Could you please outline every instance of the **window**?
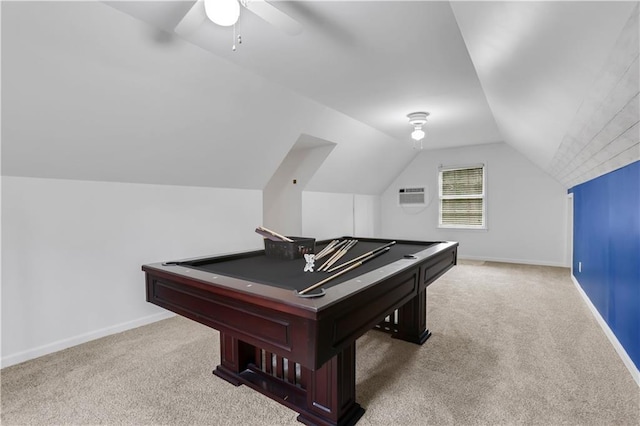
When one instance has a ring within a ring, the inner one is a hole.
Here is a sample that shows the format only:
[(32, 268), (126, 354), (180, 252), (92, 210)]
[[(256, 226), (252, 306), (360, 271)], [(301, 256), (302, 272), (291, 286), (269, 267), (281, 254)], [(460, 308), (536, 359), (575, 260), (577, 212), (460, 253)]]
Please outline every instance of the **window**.
[(484, 165), (464, 167), (441, 167), (439, 173), (439, 194), (440, 202), (439, 227), (486, 229), (486, 210), (485, 169)]

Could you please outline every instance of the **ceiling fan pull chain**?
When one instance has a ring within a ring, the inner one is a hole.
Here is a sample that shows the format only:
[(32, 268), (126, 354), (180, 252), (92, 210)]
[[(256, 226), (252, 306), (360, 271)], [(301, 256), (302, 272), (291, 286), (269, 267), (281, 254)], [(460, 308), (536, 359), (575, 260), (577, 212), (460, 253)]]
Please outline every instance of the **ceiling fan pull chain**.
[(233, 42), (232, 49), (235, 53), (236, 49), (236, 39), (238, 44), (242, 44), (242, 39), (240, 34), (237, 35), (237, 39), (236, 36), (236, 26), (234, 23), (233, 28)]
[[(234, 42), (233, 51), (237, 50), (236, 49), (235, 44), (236, 40), (238, 44), (242, 44), (242, 39), (240, 34), (237, 35), (237, 39), (236, 39), (235, 30), (235, 23), (234, 25)], [(248, 8), (248, 5), (250, 0), (239, 0), (240, 4), (245, 8)]]
[(235, 33), (236, 29), (236, 25), (234, 23), (233, 28), (233, 40), (232, 51), (236, 52), (236, 45), (235, 43), (236, 39), (236, 35)]

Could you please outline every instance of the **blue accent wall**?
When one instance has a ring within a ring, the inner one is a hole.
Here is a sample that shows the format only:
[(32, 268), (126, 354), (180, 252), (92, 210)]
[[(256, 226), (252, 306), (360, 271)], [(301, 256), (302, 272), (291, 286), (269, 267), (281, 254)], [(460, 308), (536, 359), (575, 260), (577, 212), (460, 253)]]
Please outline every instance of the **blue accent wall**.
[[(574, 193), (574, 217), (573, 272), (576, 279), (624, 348), (636, 366), (640, 370), (640, 160), (627, 166), (579, 185), (568, 191)], [(582, 272), (579, 272), (579, 262), (582, 262)]]

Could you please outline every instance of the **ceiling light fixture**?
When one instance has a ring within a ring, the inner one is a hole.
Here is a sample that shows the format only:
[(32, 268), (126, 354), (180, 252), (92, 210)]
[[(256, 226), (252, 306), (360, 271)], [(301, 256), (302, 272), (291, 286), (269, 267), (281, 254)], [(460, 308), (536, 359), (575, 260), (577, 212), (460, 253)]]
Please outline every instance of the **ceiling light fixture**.
[(422, 141), (426, 135), (422, 127), (426, 124), (429, 113), (427, 112), (415, 112), (407, 115), (409, 122), (414, 128), (413, 133), (412, 131), (411, 136), (414, 141), (414, 149), (423, 149)]
[(204, 0), (205, 13), (210, 20), (221, 26), (232, 26), (237, 22), (240, 12), (240, 4), (238, 0)]

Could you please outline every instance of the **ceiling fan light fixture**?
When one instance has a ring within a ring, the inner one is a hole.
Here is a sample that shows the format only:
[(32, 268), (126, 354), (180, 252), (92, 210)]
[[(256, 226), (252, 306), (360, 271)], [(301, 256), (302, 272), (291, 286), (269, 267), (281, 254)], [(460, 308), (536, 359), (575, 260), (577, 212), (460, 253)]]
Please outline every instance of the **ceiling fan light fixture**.
[(409, 122), (415, 128), (411, 134), (412, 140), (419, 141), (425, 138), (425, 133), (421, 128), (426, 124), (429, 113), (427, 112), (415, 112), (407, 115)]
[(236, 0), (204, 0), (205, 12), (208, 18), (217, 25), (224, 26), (232, 26), (237, 22), (240, 12), (240, 3)]
[(414, 141), (419, 141), (425, 138), (425, 132), (420, 128), (416, 128), (411, 134), (412, 139), (416, 140)]
[(413, 127), (414, 129), (411, 134), (411, 138), (413, 139), (413, 148), (419, 150), (423, 150), (423, 139), (425, 138), (426, 134), (422, 127), (426, 124), (429, 113), (427, 112), (415, 112), (407, 115), (409, 122)]

